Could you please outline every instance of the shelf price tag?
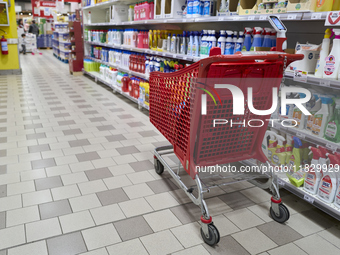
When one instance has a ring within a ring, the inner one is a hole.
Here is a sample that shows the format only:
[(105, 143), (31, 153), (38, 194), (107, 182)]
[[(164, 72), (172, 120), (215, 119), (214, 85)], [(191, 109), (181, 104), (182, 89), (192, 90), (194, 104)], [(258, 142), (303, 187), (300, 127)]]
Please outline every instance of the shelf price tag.
[(224, 17), (220, 17), (219, 16), (218, 21), (223, 21), (224, 19)]
[(279, 186), (284, 187), (285, 185), (285, 181), (284, 181), (280, 179), (278, 179), (278, 182)]
[(322, 19), (322, 13), (313, 13), (311, 17), (312, 20), (317, 20)]
[(331, 83), (331, 81), (330, 80), (322, 79), (320, 81), (320, 85), (323, 86), (325, 86), (330, 87)]
[(297, 16), (297, 14), (289, 14), (287, 18), (287, 20), (296, 20)]
[(248, 20), (255, 20), (255, 16), (248, 16)]
[(185, 56), (183, 56), (183, 60), (187, 60), (188, 58)]
[(177, 58), (177, 55), (175, 54), (172, 55), (173, 58)]
[(167, 23), (169, 21), (166, 19), (162, 22)]
[(187, 19), (183, 19), (182, 21), (183, 23), (187, 22)]
[(314, 197), (311, 196), (307, 194), (304, 195), (304, 200), (305, 200), (310, 203), (313, 204), (314, 202)]
[(261, 17), (260, 15), (260, 20), (267, 20), (267, 16), (263, 15)]
[(335, 145), (328, 143), (326, 144), (326, 148), (330, 149), (331, 151), (335, 151), (337, 147)]
[(307, 79), (308, 77), (307, 72), (304, 71), (294, 70), (294, 81), (302, 82), (307, 83)]
[(296, 136), (302, 139), (305, 139), (306, 135), (302, 133), (298, 132), (297, 131)]

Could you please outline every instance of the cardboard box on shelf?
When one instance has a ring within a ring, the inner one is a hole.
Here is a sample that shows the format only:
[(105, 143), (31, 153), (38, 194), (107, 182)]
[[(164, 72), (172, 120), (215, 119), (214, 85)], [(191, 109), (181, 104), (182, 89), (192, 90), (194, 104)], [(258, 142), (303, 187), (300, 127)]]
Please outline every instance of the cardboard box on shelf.
[(273, 12), (274, 14), (273, 9), (265, 9), (263, 10), (258, 10), (256, 14), (273, 14)]
[(257, 14), (258, 12), (258, 4), (262, 3), (262, 0), (241, 0), (239, 1), (238, 10), (238, 14), (241, 15), (248, 15)]
[(288, 0), (287, 11), (288, 12), (298, 12), (296, 11), (305, 12), (314, 12), (315, 10), (317, 0)]
[(277, 0), (262, 0), (262, 3), (276, 3), (279, 1)]
[(164, 18), (182, 18), (183, 16), (183, 12), (185, 5), (186, 1), (184, 0), (163, 0), (162, 2), (164, 3), (162, 7), (164, 10)]
[(274, 14), (287, 13), (287, 8), (274, 8), (273, 11)]
[(222, 2), (221, 0), (217, 0), (216, 10), (216, 16), (227, 16), (231, 15), (236, 14), (239, 1), (240, 0), (228, 0), (230, 1), (226, 0), (226, 1), (228, 4), (228, 9), (226, 11), (222, 12), (218, 11), (220, 10), (221, 2)]

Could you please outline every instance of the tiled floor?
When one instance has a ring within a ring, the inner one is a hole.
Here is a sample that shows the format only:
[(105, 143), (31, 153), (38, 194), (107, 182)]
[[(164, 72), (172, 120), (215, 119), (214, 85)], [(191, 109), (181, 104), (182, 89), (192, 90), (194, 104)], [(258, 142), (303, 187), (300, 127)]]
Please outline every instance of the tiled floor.
[[(269, 194), (248, 183), (236, 184), (213, 190), (206, 200), (215, 223), (221, 234), (220, 243), (214, 248), (205, 245), (200, 236), (199, 227), (200, 209), (187, 199), (165, 172), (161, 178), (153, 171), (153, 148), (167, 142), (150, 123), (146, 114), (140, 112), (134, 104), (85, 77), (68, 75), (68, 66), (55, 59), (50, 51), (45, 51), (43, 56), (27, 56), (21, 58), (23, 76), (0, 76), (0, 255), (65, 255), (86, 254), (90, 255), (127, 254), (175, 254), (179, 255), (200, 254), (268, 254), (272, 255), (291, 254), (340, 254), (340, 228), (337, 221), (283, 190), (283, 200), (290, 209), (291, 219), (283, 226), (269, 218)], [(183, 180), (189, 180), (188, 176), (183, 176)]]

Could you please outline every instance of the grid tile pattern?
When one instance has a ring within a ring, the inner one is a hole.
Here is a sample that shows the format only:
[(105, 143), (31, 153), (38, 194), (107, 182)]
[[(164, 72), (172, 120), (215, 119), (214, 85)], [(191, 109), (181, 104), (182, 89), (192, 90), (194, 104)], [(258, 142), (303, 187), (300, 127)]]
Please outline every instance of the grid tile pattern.
[[(270, 194), (248, 183), (236, 184), (212, 190), (206, 201), (213, 219), (221, 234), (220, 244), (213, 248), (203, 243), (199, 230), (200, 209), (192, 203), (173, 181), (168, 173), (158, 176), (153, 169), (153, 148), (169, 144), (150, 123), (147, 114), (140, 112), (135, 104), (118, 95), (113, 95), (107, 87), (98, 85), (88, 78), (68, 75), (68, 66), (54, 59), (50, 51), (45, 51), (43, 56), (22, 56), (23, 75), (0, 76), (0, 255), (42, 254), (60, 255), (157, 254), (307, 254), (317, 253), (340, 254), (340, 230), (335, 220), (288, 193), (282, 198), (290, 209), (291, 217), (285, 226), (276, 223), (268, 215)], [(190, 183), (190, 177), (183, 174), (182, 180)]]

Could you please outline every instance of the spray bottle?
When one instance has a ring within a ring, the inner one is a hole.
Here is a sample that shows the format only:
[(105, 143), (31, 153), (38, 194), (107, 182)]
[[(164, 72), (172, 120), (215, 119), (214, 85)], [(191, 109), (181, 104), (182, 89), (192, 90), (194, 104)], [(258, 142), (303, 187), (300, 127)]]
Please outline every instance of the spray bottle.
[(314, 123), (314, 117), (315, 113), (319, 111), (321, 108), (322, 102), (321, 104), (321, 99), (320, 99), (318, 94), (314, 92), (313, 94), (312, 92), (312, 97), (310, 101), (306, 103), (307, 110), (312, 114), (308, 116), (307, 121), (306, 129), (309, 131), (312, 131), (313, 121)]
[(321, 154), (321, 158), (320, 156), (319, 161), (320, 169), (324, 172), (326, 172), (328, 168), (328, 166), (330, 162), (329, 158), (327, 158), (327, 154), (329, 154), (329, 151), (324, 147), (319, 145), (315, 146), (320, 150)]
[(239, 38), (237, 40), (235, 48), (235, 53), (237, 52), (241, 52), (243, 47), (244, 41), (244, 32), (240, 31), (239, 34)]
[(318, 112), (316, 112), (314, 116), (312, 130), (312, 134), (317, 135), (317, 136), (322, 138), (324, 135), (325, 128), (328, 122), (329, 111), (329, 107), (328, 105), (333, 103), (333, 101), (331, 98), (324, 96), (320, 96), (321, 100), (322, 103), (321, 108)]
[(268, 152), (269, 136), (270, 136), (268, 132), (269, 132), (271, 131), (267, 130), (264, 137), (262, 144), (262, 150), (265, 155), (267, 158), (268, 160)]
[(226, 32), (224, 30), (220, 30), (220, 36), (218, 40), (218, 47), (221, 48), (221, 53), (223, 56), (225, 52), (226, 40)]
[(323, 176), (323, 174), (322, 170), (319, 166), (319, 160), (321, 156), (321, 151), (318, 149), (314, 147), (310, 146), (309, 149), (310, 149), (313, 156), (310, 166), (307, 172), (305, 177), (304, 188), (306, 191), (312, 194), (316, 194), (318, 190), (319, 184)]
[(208, 47), (208, 32), (207, 30), (203, 30), (203, 35), (201, 41), (200, 52), (200, 56), (206, 57), (209, 56)]
[(264, 37), (262, 47), (272, 47), (271, 34), (271, 30), (273, 29), (268, 28), (264, 28)]
[(234, 54), (234, 43), (232, 38), (233, 32), (229, 30), (226, 31), (227, 37), (226, 42), (225, 51), (224, 55), (230, 55)]
[(305, 172), (304, 168), (300, 169), (301, 161), (301, 155), (300, 151), (301, 149), (302, 143), (300, 139), (296, 137), (293, 137), (294, 143), (294, 147), (288, 164), (289, 172), (287, 172), (287, 176), (292, 184), (297, 187), (299, 187), (303, 184), (305, 173)]
[(252, 29), (248, 27), (245, 28), (245, 33), (244, 46), (242, 50), (250, 51), (252, 44), (252, 40), (251, 36), (253, 29)]
[(340, 100), (339, 98), (335, 100), (336, 104), (335, 110), (335, 114), (334, 115), (328, 123), (325, 129), (325, 135), (324, 135), (326, 139), (333, 142), (338, 143), (340, 142)]
[(253, 47), (255, 51), (256, 49), (254, 48), (258, 47), (261, 47), (262, 45), (262, 35), (263, 29), (260, 27), (254, 27), (254, 33), (253, 38), (252, 49)]
[[(293, 110), (293, 119), (296, 121), (297, 125), (295, 127), (301, 130), (305, 128), (306, 118), (306, 117), (300, 109), (299, 107), (295, 106)], [(300, 97), (300, 98), (304, 98), (307, 96), (303, 93), (299, 93)]]
[(325, 62), (326, 57), (329, 55), (330, 44), (330, 40), (332, 33), (331, 29), (326, 29), (323, 41), (322, 43), (320, 55), (318, 60), (317, 63), (315, 71), (315, 76), (322, 79)]
[(269, 161), (272, 161), (272, 155), (275, 153), (277, 145), (277, 134), (272, 131), (267, 131), (266, 134), (269, 134), (270, 138), (269, 137), (268, 153), (268, 157), (267, 157)]
[(338, 79), (339, 68), (340, 64), (340, 29), (333, 29), (333, 31), (335, 35), (335, 37), (333, 41), (333, 45), (332, 50), (326, 59), (325, 63), (324, 68), (323, 78), (333, 79), (334, 80)]
[(236, 31), (234, 31), (233, 38), (233, 51), (234, 49), (233, 54), (235, 53), (235, 50), (238, 38), (238, 32)]
[(284, 137), (280, 135), (276, 135), (278, 142), (275, 152), (272, 155), (272, 163), (277, 166), (283, 167), (285, 164), (287, 153), (286, 155), (285, 149), (286, 141)]
[[(337, 190), (335, 195), (334, 204), (336, 207), (340, 209), (340, 174), (339, 169), (340, 171), (340, 165), (337, 165), (333, 167), (337, 170), (338, 174)], [(339, 153), (335, 152), (335, 156), (339, 159), (340, 159), (340, 157)]]
[(327, 203), (332, 203), (334, 200), (335, 196), (338, 186), (337, 187), (338, 182), (337, 169), (335, 168), (338, 168), (340, 164), (340, 160), (335, 156), (330, 154), (325, 155), (330, 158), (330, 165), (329, 169), (325, 172), (324, 173), (321, 181), (320, 182), (317, 195), (320, 199)]

